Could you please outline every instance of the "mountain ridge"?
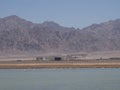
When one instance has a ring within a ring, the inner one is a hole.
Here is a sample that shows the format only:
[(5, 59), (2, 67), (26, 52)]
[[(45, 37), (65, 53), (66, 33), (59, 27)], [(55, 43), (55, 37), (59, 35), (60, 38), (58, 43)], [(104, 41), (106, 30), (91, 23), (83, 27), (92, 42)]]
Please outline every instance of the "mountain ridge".
[(14, 15), (3, 18), (0, 18), (0, 50), (1, 52), (6, 51), (14, 52), (18, 51), (29, 52), (39, 52), (43, 53), (56, 52), (66, 53), (67, 52), (84, 52), (93, 51), (91, 52), (98, 51), (105, 51), (120, 50), (120, 19), (113, 20), (106, 22), (105, 22), (98, 24), (93, 24), (85, 28), (81, 29), (76, 29), (73, 27), (65, 27), (58, 24), (52, 21), (48, 21), (41, 23), (33, 23), (24, 19), (21, 18), (15, 15)]

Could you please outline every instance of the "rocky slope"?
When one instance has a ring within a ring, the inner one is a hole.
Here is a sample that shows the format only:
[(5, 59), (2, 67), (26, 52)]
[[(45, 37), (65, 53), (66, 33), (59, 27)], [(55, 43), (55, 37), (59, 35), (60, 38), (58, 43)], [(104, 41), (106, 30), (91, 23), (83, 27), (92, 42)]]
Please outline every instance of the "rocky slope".
[(74, 52), (93, 51), (105, 51), (120, 50), (120, 19), (115, 20), (106, 22), (99, 24), (94, 24), (90, 26), (80, 30), (81, 29), (70, 28), (61, 26), (58, 24), (54, 22), (47, 22), (49, 21), (39, 24), (33, 23), (24, 19), (22, 19), (19, 17), (14, 15), (3, 18), (0, 18), (0, 52), (8, 51), (13, 52), (21, 51), (24, 52), (39, 52), (43, 53), (56, 52)]

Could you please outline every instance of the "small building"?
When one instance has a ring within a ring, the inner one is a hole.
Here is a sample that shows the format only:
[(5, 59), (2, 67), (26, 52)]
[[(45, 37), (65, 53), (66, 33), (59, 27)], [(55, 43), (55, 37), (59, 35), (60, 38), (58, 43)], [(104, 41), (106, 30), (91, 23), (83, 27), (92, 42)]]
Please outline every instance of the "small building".
[(54, 61), (61, 61), (62, 59), (62, 57), (54, 57)]
[(60, 61), (64, 60), (63, 56), (49, 56), (49, 60), (52, 61)]
[(36, 57), (36, 61), (45, 61), (47, 59), (44, 57)]
[(85, 59), (87, 55), (88, 54), (70, 54), (72, 55), (67, 55), (66, 58), (66, 60), (76, 60)]
[(36, 57), (36, 61), (60, 61), (65, 60), (65, 57), (61, 56), (43, 56), (45, 57), (40, 56), (38, 57)]

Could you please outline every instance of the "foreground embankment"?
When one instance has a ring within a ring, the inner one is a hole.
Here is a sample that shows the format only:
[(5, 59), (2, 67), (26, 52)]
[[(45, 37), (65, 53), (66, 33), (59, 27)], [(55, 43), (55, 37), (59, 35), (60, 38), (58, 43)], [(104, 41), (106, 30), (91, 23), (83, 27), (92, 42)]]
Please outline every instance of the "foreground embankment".
[(22, 63), (24, 62), (19, 63), (21, 62), (16, 63), (14, 62), (7, 62), (5, 63), (0, 63), (0, 69), (32, 69), (47, 68), (120, 68), (120, 62), (61, 62), (63, 63), (59, 62), (43, 62), (39, 63), (35, 62), (34, 63), (30, 62)]

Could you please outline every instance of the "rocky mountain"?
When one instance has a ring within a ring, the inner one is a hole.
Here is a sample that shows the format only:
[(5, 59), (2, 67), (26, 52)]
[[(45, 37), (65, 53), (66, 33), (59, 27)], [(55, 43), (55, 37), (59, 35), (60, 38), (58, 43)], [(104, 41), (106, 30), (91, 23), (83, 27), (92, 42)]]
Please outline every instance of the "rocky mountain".
[(81, 29), (76, 29), (72, 27), (70, 28), (61, 26), (58, 24), (54, 22), (51, 22), (47, 21), (43, 23), (39, 24), (33, 23), (31, 22), (14, 15), (6, 17), (3, 18), (0, 18), (0, 52), (8, 51), (13, 52), (21, 51), (24, 52), (39, 52), (43, 53), (54, 52), (60, 52), (64, 53), (69, 52), (74, 52), (93, 51), (105, 51), (120, 50), (120, 19), (115, 20), (106, 22), (99, 24), (94, 24), (85, 28)]

